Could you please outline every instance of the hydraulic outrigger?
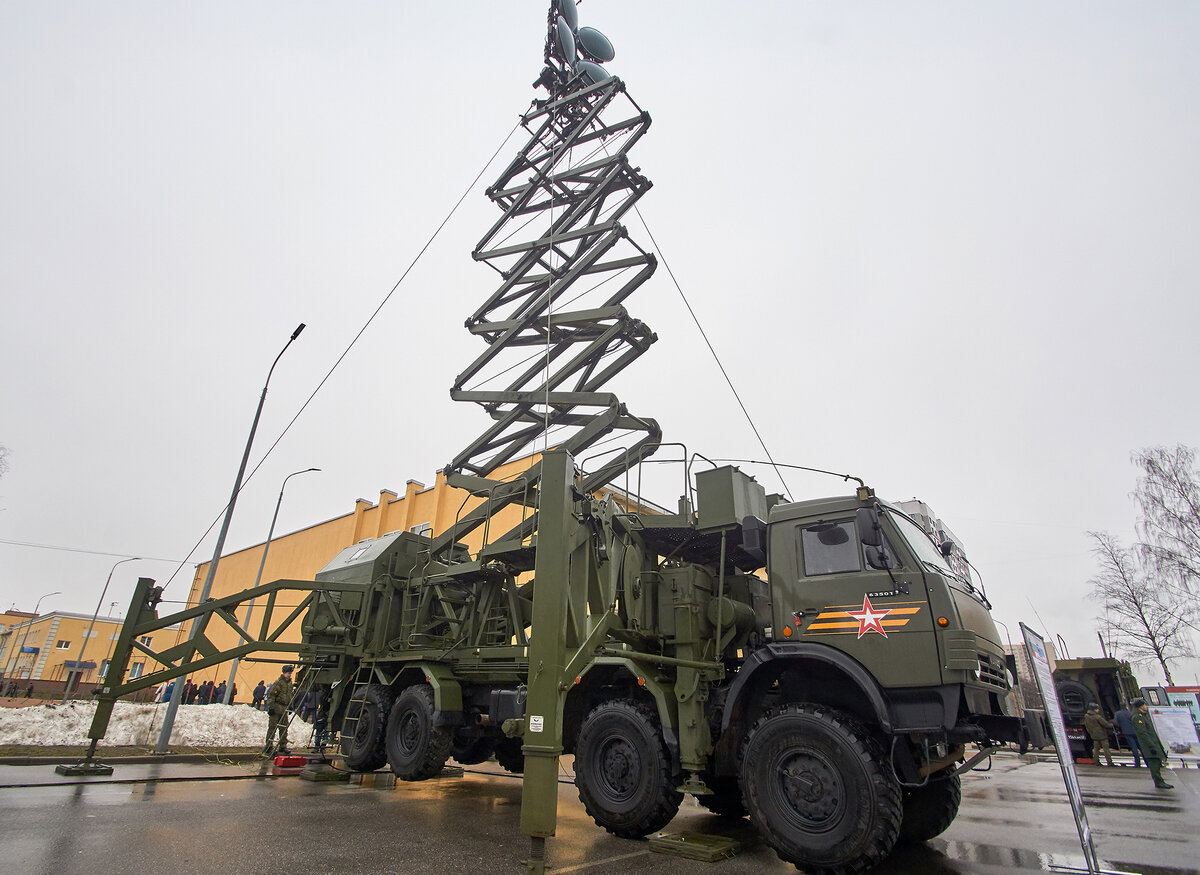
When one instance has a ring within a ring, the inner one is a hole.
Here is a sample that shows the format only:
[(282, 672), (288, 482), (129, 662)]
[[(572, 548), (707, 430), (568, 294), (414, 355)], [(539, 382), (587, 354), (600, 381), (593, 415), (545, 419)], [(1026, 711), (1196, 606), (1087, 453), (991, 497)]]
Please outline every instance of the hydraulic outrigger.
[[(315, 605), (323, 605), (336, 616), (341, 594), (352, 592), (361, 593), (367, 588), (362, 583), (320, 584), (312, 581), (280, 579), (159, 618), (157, 609), (162, 599), (162, 589), (151, 578), (138, 578), (124, 622), (110, 658), (108, 672), (94, 694), (98, 704), (88, 733), (90, 744), (84, 761), (55, 767), (60, 774), (112, 774), (112, 767), (95, 759), (97, 744), (105, 735), (116, 701), (125, 696), (254, 653), (296, 653), (296, 642), (281, 640), (292, 626)], [(266, 600), (256, 634), (243, 627), (235, 616), (241, 606), (264, 596)], [(153, 634), (178, 630), (191, 621), (200, 625), (194, 637), (164, 648), (151, 648), (140, 639), (167, 640), (171, 636)], [(209, 638), (208, 629), (215, 620), (237, 633), (242, 642), (233, 648), (220, 648)], [(130, 659), (136, 653), (163, 667), (134, 678), (125, 678)], [(280, 591), (304, 593), (297, 605), (282, 607), (276, 605)], [(255, 661), (284, 663), (294, 660), (259, 656)], [(317, 655), (326, 655), (320, 646), (315, 647)]]

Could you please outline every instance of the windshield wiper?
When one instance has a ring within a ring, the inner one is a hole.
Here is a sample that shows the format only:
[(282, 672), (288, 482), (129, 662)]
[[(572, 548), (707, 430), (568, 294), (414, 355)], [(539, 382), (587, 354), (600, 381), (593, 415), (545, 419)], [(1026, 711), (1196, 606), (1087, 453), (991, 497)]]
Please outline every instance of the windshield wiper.
[(973, 594), (978, 594), (978, 591), (969, 579), (963, 577), (949, 568), (927, 559), (921, 559), (922, 564), (926, 566), (927, 568), (961, 583)]

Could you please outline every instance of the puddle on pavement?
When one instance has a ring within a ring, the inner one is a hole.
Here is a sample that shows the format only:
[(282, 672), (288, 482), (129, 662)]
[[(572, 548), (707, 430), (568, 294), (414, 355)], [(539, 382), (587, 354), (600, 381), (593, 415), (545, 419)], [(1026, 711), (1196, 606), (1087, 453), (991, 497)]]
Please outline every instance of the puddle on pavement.
[[(897, 868), (896, 872), (905, 871), (955, 872), (970, 871), (957, 864), (969, 864), (1038, 871), (1049, 871), (1052, 866), (1086, 867), (1086, 862), (1082, 855), (1054, 854), (1031, 850), (949, 840), (932, 840), (923, 847), (919, 845), (912, 848), (904, 846), (899, 849), (902, 854), (908, 851), (924, 852), (924, 859), (919, 857), (912, 861), (913, 867), (907, 870)], [(893, 859), (900, 862), (897, 854), (893, 854)]]
[[(1082, 854), (1050, 853), (983, 844), (935, 839), (923, 845), (899, 845), (890, 857), (872, 871), (873, 875), (896, 875), (918, 872), (928, 875), (961, 875), (973, 872), (984, 866), (1010, 869), (1014, 871), (1051, 871), (1052, 867), (1066, 867), (1086, 871), (1086, 862)], [(1145, 875), (1195, 875), (1196, 870), (1189, 868), (1156, 867), (1134, 862), (1113, 861), (1106, 862), (1106, 868), (1135, 872)]]

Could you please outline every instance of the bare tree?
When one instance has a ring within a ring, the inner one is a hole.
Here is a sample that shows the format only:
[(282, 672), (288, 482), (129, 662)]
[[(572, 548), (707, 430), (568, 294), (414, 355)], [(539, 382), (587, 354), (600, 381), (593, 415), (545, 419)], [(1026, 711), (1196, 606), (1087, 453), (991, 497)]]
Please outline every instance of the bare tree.
[(1169, 664), (1170, 660), (1192, 655), (1188, 630), (1195, 613), (1190, 601), (1177, 599), (1161, 583), (1155, 567), (1145, 562), (1138, 551), (1123, 548), (1115, 537), (1103, 532), (1088, 532), (1095, 543), (1093, 550), (1099, 563), (1099, 573), (1089, 581), (1094, 596), (1100, 600), (1107, 613), (1108, 622), (1114, 624), (1113, 640), (1127, 658), (1136, 663), (1156, 663), (1161, 667), (1168, 685), (1173, 685)]
[(1177, 588), (1181, 597), (1195, 600), (1194, 582), (1200, 578), (1200, 471), (1196, 470), (1194, 449), (1178, 444), (1175, 448), (1157, 447), (1147, 448), (1133, 454), (1133, 462), (1143, 470), (1133, 495), (1139, 506), (1139, 531), (1142, 540), (1138, 546), (1161, 573), (1168, 586)]
[(8, 447), (0, 445), (0, 479), (9, 471), (9, 459), (10, 451)]

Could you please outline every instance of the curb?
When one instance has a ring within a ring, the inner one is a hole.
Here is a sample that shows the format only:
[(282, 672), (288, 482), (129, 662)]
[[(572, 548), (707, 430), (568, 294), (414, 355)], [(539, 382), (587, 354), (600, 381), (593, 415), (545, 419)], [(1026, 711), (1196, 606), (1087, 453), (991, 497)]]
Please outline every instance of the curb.
[[(245, 752), (229, 753), (214, 752), (210, 754), (175, 754), (120, 756), (105, 756), (99, 752), (93, 759), (107, 764), (198, 763), (210, 763), (216, 759), (239, 761), (248, 761), (261, 759), (255, 754)], [(79, 755), (70, 754), (61, 756), (22, 756), (0, 757), (0, 765), (26, 766), (43, 765), (55, 765), (66, 762), (76, 762), (84, 759), (85, 755), (82, 751)]]

